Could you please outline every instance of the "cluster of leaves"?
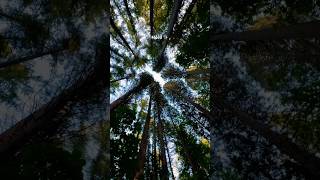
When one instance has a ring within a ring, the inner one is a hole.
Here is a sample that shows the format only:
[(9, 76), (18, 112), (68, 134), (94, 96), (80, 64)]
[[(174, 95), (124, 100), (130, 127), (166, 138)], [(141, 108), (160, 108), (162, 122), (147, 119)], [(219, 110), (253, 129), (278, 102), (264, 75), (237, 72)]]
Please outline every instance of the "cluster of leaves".
[(145, 116), (144, 112), (140, 113), (139, 119), (136, 119), (137, 109), (137, 105), (131, 106), (127, 105), (123, 105), (118, 108), (113, 112), (111, 114), (111, 143), (110, 141), (111, 147), (110, 149), (111, 153), (111, 164), (114, 166), (111, 169), (111, 177), (116, 177), (121, 178), (125, 177), (127, 179), (132, 179), (134, 176), (134, 172), (136, 165), (138, 161), (137, 157), (138, 153), (138, 148), (140, 140), (140, 136), (142, 125), (140, 120)]

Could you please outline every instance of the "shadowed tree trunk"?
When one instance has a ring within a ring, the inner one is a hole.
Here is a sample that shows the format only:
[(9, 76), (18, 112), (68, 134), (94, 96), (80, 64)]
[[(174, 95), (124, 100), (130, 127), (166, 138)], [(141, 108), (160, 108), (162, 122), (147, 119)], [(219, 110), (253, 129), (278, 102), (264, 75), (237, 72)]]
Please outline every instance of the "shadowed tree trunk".
[[(175, 2), (171, 12), (171, 16), (169, 22), (168, 28), (167, 30), (165, 39), (162, 44), (162, 48), (161, 48), (159, 53), (157, 57), (156, 67), (164, 67), (164, 66), (166, 63), (164, 57), (164, 53), (167, 46), (169, 40), (172, 34), (175, 23), (176, 23), (180, 8), (181, 8), (182, 0), (175, 0)], [(155, 70), (158, 72), (160, 72), (162, 68), (156, 68)], [(162, 66), (158, 64), (163, 64), (163, 66)]]
[(26, 56), (19, 58), (14, 58), (10, 59), (5, 62), (0, 63), (0, 68), (4, 68), (9, 66), (14, 65), (28, 61), (45, 56), (59, 53), (67, 49), (67, 47), (60, 47), (62, 48), (53, 49), (43, 52), (34, 54), (32, 55)]
[[(108, 44), (98, 44), (96, 50), (96, 63), (86, 77), (82, 76), (78, 79), (69, 87), (64, 90), (57, 96), (52, 98), (51, 101), (46, 104), (25, 118), (21, 120), (13, 126), (1, 134), (0, 135), (0, 153), (3, 154), (9, 153), (13, 153), (19, 148), (26, 142), (30, 140), (32, 136), (36, 136), (40, 131), (44, 133), (43, 137), (47, 134), (51, 134), (56, 131), (57, 127), (63, 122), (64, 118), (60, 118), (68, 113), (67, 109), (70, 109), (70, 104), (77, 102), (83, 98), (88, 98), (88, 94), (94, 94), (98, 92), (102, 92), (108, 86), (109, 66), (109, 49)], [(108, 36), (106, 41), (108, 41)]]
[(313, 21), (311, 22), (303, 23), (292, 25), (285, 27), (266, 28), (261, 30), (256, 30), (240, 32), (236, 32), (226, 33), (214, 35), (212, 36), (211, 41), (232, 41), (230, 40), (239, 41), (248, 41), (269, 40), (290, 39), (305, 38), (309, 38), (318, 37), (320, 36), (319, 31), (320, 33), (320, 21)]
[(172, 35), (172, 38), (178, 40), (182, 37), (182, 31), (187, 28), (186, 27), (187, 22), (192, 14), (192, 11), (194, 7), (197, 2), (197, 0), (192, 0), (187, 9), (183, 18), (179, 24), (177, 24), (175, 29)]
[(150, 31), (151, 39), (150, 37), (151, 47), (153, 47), (153, 40), (152, 38), (154, 34), (154, 0), (150, 0)]
[(141, 74), (140, 76), (140, 80), (138, 84), (116, 100), (112, 102), (110, 106), (110, 110), (111, 112), (122, 104), (125, 103), (130, 100), (131, 97), (136, 94), (142, 91), (150, 85), (153, 81), (153, 79), (151, 75), (145, 74)]
[(136, 32), (134, 20), (132, 14), (131, 14), (128, 2), (128, 0), (124, 0), (125, 7), (127, 14), (129, 18), (129, 20), (130, 22), (134, 33), (137, 35), (137, 30)]
[(160, 111), (158, 108), (158, 126), (157, 124), (158, 132), (158, 136), (160, 147), (161, 154), (160, 158), (161, 162), (161, 179), (166, 180), (170, 179), (169, 178), (169, 174), (167, 164), (166, 154), (165, 150), (165, 146), (163, 130), (163, 126), (162, 121), (160, 115)]
[(135, 174), (134, 179), (137, 180), (141, 179), (143, 177), (144, 171), (144, 166), (146, 159), (146, 151), (148, 143), (149, 136), (149, 132), (151, 116), (151, 105), (152, 103), (151, 98), (150, 96), (148, 110), (146, 119), (144, 127), (141, 141), (139, 147), (138, 162), (136, 170), (134, 174)]
[(157, 145), (156, 127), (156, 123), (157, 122), (153, 121), (153, 145), (152, 160), (152, 165), (153, 169), (152, 178), (153, 180), (157, 180), (158, 178), (158, 168), (157, 153), (156, 149), (157, 149), (156, 145)]

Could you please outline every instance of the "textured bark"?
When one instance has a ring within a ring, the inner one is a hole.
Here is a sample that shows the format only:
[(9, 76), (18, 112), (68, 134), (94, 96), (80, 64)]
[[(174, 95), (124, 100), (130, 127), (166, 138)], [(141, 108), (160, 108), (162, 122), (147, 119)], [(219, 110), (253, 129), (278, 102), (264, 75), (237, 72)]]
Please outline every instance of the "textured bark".
[(96, 53), (96, 63), (87, 76), (80, 76), (72, 85), (65, 89), (57, 96), (52, 98), (51, 101), (46, 104), (25, 118), (21, 120), (13, 126), (1, 134), (0, 135), (0, 153), (3, 154), (9, 153), (13, 153), (26, 142), (33, 138), (30, 137), (36, 136), (38, 132), (44, 132), (45, 134), (49, 134), (56, 130), (61, 123), (64, 119), (62, 118), (67, 112), (65, 108), (69, 106), (70, 103), (77, 102), (82, 98), (86, 99), (88, 96), (88, 94), (93, 94), (97, 92), (102, 91), (108, 86), (108, 82), (109, 70), (108, 66), (109, 58), (109, 50), (108, 45), (98, 45)]
[(141, 141), (139, 147), (138, 161), (137, 168), (134, 174), (135, 174), (134, 178), (135, 180), (139, 180), (139, 179), (143, 178), (144, 170), (144, 166), (146, 159), (146, 151), (148, 143), (149, 136), (149, 132), (151, 116), (151, 97), (149, 101), (148, 111), (145, 123), (143, 132)]
[(248, 41), (269, 40), (290, 39), (307, 38), (311, 38), (318, 37), (320, 36), (319, 31), (320, 33), (320, 21), (313, 21), (311, 22), (303, 23), (282, 27), (267, 28), (260, 30), (256, 30), (240, 32), (234, 32), (214, 35), (212, 36), (211, 41), (232, 41), (230, 40), (239, 41)]

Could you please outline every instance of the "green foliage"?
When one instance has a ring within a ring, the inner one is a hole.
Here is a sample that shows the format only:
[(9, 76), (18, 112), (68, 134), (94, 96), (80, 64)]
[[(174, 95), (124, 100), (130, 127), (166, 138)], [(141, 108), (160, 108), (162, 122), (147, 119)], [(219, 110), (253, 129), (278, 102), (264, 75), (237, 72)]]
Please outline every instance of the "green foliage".
[[(206, 172), (209, 169), (203, 169), (209, 167), (210, 157), (210, 146), (208, 145), (208, 141), (197, 141), (195, 137), (191, 133), (187, 133), (185, 129), (181, 126), (177, 129), (176, 136), (176, 140), (175, 144), (177, 145), (177, 152), (179, 155), (179, 159), (182, 160), (183, 165), (182, 168), (180, 176), (181, 179), (206, 179), (208, 178)], [(196, 164), (199, 168), (198, 171), (190, 171)]]
[(139, 139), (138, 134), (142, 131), (142, 126), (141, 121), (135, 119), (137, 113), (135, 104), (133, 107), (127, 105), (123, 105), (118, 108), (113, 112), (111, 114), (111, 150), (110, 148), (111, 154), (111, 163), (113, 168), (111, 168), (111, 177), (118, 178), (122, 179), (123, 176), (126, 179), (133, 179), (134, 173), (135, 168), (138, 161), (137, 160), (138, 149), (139, 143)]
[(203, 30), (197, 31), (198, 30), (191, 32), (190, 36), (188, 36), (188, 38), (185, 42), (185, 43), (180, 46), (176, 61), (180, 65), (186, 68), (187, 68), (192, 65), (206, 66), (208, 64), (209, 56), (209, 42), (208, 40), (210, 36), (209, 35), (209, 31), (207, 30)]

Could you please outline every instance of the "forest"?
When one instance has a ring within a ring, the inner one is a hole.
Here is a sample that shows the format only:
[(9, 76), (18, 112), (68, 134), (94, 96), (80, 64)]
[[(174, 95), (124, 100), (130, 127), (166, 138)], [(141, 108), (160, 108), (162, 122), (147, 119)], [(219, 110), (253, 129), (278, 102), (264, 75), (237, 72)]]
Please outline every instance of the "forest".
[(320, 55), (320, 1), (315, 0), (109, 0), (4, 0), (0, 2), (0, 179), (9, 180), (21, 179), (94, 180), (114, 179), (151, 180), (182, 180), (299, 179), (318, 179), (320, 175), (320, 65), (317, 61)]

